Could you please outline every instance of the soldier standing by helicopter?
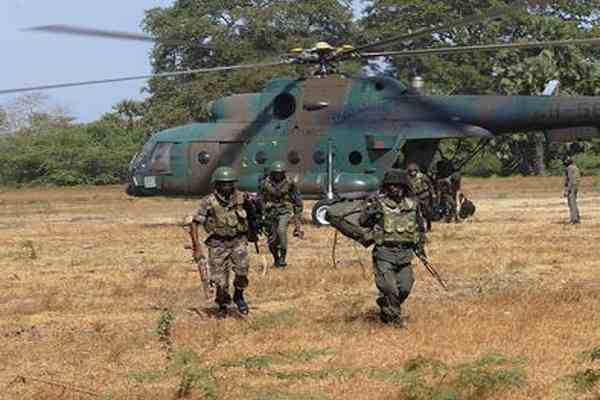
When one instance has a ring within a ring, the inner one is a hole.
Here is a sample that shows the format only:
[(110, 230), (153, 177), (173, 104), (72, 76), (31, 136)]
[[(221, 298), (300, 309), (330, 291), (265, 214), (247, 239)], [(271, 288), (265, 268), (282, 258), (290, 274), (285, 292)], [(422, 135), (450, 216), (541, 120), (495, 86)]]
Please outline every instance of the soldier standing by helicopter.
[(456, 223), (460, 222), (458, 215), (458, 195), (461, 185), (461, 175), (459, 171), (455, 170), (453, 163), (449, 160), (441, 160), (436, 164), (437, 169), (436, 190), (440, 205), (446, 211), (445, 222), (449, 223), (453, 221)]
[(287, 265), (286, 260), (288, 240), (288, 226), (292, 217), (295, 225), (293, 236), (303, 238), (303, 232), (301, 222), (303, 208), (303, 204), (296, 183), (286, 175), (287, 165), (282, 161), (276, 161), (271, 165), (269, 173), (261, 182), (259, 186), (259, 192), (263, 205), (267, 227), (269, 248), (274, 258), (274, 263), (275, 267), (282, 268)]
[(376, 301), (380, 308), (380, 318), (383, 323), (402, 325), (401, 314), (401, 305), (408, 297), (414, 283), (414, 275), (411, 264), (416, 252), (423, 248), (425, 239), (425, 230), (419, 204), (413, 197), (408, 175), (403, 170), (388, 170), (383, 179), (381, 194), (367, 199), (359, 218), (359, 224), (364, 227), (373, 228), (375, 243), (373, 254), (375, 280), (380, 296)]
[(433, 205), (436, 203), (436, 195), (434, 186), (430, 178), (419, 170), (419, 165), (415, 162), (410, 162), (407, 167), (407, 170), (411, 185), (411, 189), (420, 203), (423, 216), (426, 222), (427, 231), (431, 231), (431, 225)]
[(201, 199), (198, 209), (193, 216), (191, 233), (194, 258), (199, 262), (206, 262), (206, 256), (198, 240), (198, 226), (202, 226), (208, 235), (205, 243), (208, 248), (208, 257), (210, 281), (216, 286), (216, 294), (215, 301), (218, 306), (217, 318), (221, 319), (226, 317), (231, 298), (229, 290), (229, 282), (230, 272), (234, 273), (234, 288), (233, 301), (242, 315), (249, 314), (249, 308), (244, 298), (244, 291), (248, 285), (249, 258), (247, 248), (248, 241), (247, 237), (248, 227), (247, 215), (244, 207), (245, 195), (236, 189), (237, 177), (231, 167), (218, 167), (211, 178), (214, 184), (214, 192)]
[(564, 197), (568, 198), (568, 204), (570, 217), (569, 224), (580, 224), (580, 215), (577, 203), (577, 198), (579, 185), (581, 178), (581, 174), (579, 169), (572, 158), (568, 156), (563, 158), (563, 163), (566, 168), (565, 171)]

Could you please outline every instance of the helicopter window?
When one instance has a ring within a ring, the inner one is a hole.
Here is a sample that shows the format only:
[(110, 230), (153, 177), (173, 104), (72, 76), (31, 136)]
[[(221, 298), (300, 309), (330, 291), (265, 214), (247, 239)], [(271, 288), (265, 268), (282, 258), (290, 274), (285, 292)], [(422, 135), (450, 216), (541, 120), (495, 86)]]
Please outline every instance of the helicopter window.
[(358, 151), (354, 151), (349, 154), (349, 162), (353, 165), (358, 165), (362, 163), (363, 158), (362, 154)]
[(294, 96), (288, 93), (282, 93), (275, 97), (274, 101), (273, 110), (274, 116), (279, 119), (286, 119), (293, 115), (296, 109), (296, 102)]
[(316, 165), (317, 164), (323, 164), (326, 160), (326, 155), (323, 151), (319, 150), (313, 154), (313, 159)]
[(299, 153), (296, 151), (290, 151), (288, 155), (288, 160), (291, 164), (296, 165), (301, 161)]
[(267, 157), (265, 151), (261, 150), (257, 152), (255, 156), (255, 162), (260, 165), (265, 164), (267, 160)]
[(197, 158), (199, 163), (202, 164), (207, 164), (209, 163), (211, 158), (209, 153), (205, 151), (201, 151), (198, 155)]
[(173, 143), (158, 143), (155, 148), (152, 154), (150, 161), (150, 165), (153, 172), (160, 173), (170, 173), (170, 162), (171, 150)]

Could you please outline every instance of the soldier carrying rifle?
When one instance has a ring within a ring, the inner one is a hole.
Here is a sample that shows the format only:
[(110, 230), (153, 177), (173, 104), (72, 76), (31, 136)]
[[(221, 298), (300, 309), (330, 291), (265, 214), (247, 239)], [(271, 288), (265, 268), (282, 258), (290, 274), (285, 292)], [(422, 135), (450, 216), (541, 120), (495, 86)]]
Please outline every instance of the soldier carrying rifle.
[[(247, 249), (248, 239), (248, 218), (244, 203), (247, 201), (247, 195), (237, 190), (236, 185), (238, 179), (231, 167), (220, 167), (213, 173), (214, 192), (200, 200), (199, 207), (192, 217), (191, 228), (192, 249), (202, 275), (203, 268), (208, 264), (208, 272), (210, 282), (216, 289), (215, 301), (218, 306), (217, 318), (221, 319), (227, 316), (228, 306), (232, 301), (229, 290), (229, 282), (230, 272), (234, 274), (234, 286), (233, 301), (236, 305), (240, 314), (245, 315), (249, 313), (249, 308), (244, 297), (244, 291), (248, 285), (249, 258)], [(198, 226), (202, 226), (208, 235), (205, 243), (208, 248), (208, 259), (200, 245), (198, 237)]]

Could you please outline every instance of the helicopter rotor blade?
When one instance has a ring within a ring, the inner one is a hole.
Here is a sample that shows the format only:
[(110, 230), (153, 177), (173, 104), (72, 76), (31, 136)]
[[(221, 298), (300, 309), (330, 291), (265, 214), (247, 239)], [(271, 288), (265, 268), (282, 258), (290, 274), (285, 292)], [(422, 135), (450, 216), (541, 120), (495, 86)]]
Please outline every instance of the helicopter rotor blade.
[(357, 47), (351, 52), (356, 54), (367, 50), (371, 50), (383, 48), (399, 42), (404, 42), (435, 33), (448, 31), (455, 28), (480, 23), (492, 19), (499, 18), (522, 8), (524, 4), (519, 1), (508, 6), (493, 7), (485, 10), (480, 14), (470, 16), (458, 21), (451, 22), (430, 28), (420, 29), (411, 33), (398, 35), (372, 43)]
[(585, 45), (600, 46), (600, 38), (593, 38), (589, 39), (578, 39), (551, 41), (529, 42), (521, 43), (499, 44), (468, 46), (438, 48), (398, 51), (383, 52), (363, 53), (359, 54), (362, 58), (385, 57), (385, 56), (404, 57), (450, 54), (456, 54), (477, 51), (496, 51), (508, 49), (523, 49), (549, 47), (563, 47), (573, 45)]
[(72, 87), (109, 83), (137, 80), (141, 80), (153, 78), (169, 77), (203, 73), (227, 71), (260, 68), (266, 68), (290, 64), (291, 62), (287, 60), (269, 63), (247, 64), (197, 69), (144, 75), (115, 78), (77, 82), (47, 85), (19, 88), (0, 90), (0, 95), (5, 94), (52, 89)]
[[(104, 30), (79, 26), (65, 25), (58, 25), (51, 25), (39, 26), (23, 29), (26, 31), (40, 32), (58, 34), (104, 38), (122, 40), (156, 43), (175, 45), (186, 43), (190, 41), (174, 39), (163, 39), (139, 33), (111, 30)], [(209, 46), (201, 46), (205, 48)]]

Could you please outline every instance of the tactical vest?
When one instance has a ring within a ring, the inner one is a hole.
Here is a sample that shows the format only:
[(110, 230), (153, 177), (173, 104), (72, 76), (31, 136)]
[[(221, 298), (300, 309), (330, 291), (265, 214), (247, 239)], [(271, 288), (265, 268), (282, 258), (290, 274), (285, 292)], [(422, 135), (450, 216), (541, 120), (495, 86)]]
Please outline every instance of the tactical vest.
[(416, 243), (420, 240), (420, 235), (417, 218), (417, 202), (406, 197), (401, 203), (396, 203), (388, 199), (384, 199), (380, 201), (382, 214), (381, 221), (381, 225), (376, 236), (376, 243), (380, 245), (388, 243)]
[(246, 212), (243, 207), (243, 196), (240, 192), (235, 192), (231, 201), (225, 202), (219, 199), (216, 194), (211, 194), (208, 200), (210, 207), (210, 212), (204, 225), (205, 231), (210, 235), (214, 235), (226, 237), (234, 237), (246, 233), (248, 229), (247, 218)]
[(263, 182), (261, 192), (265, 205), (267, 209), (273, 208), (282, 209), (293, 211), (293, 204), (291, 200), (293, 182), (288, 178), (286, 176), (285, 180), (280, 183), (273, 182), (270, 178), (266, 178)]

